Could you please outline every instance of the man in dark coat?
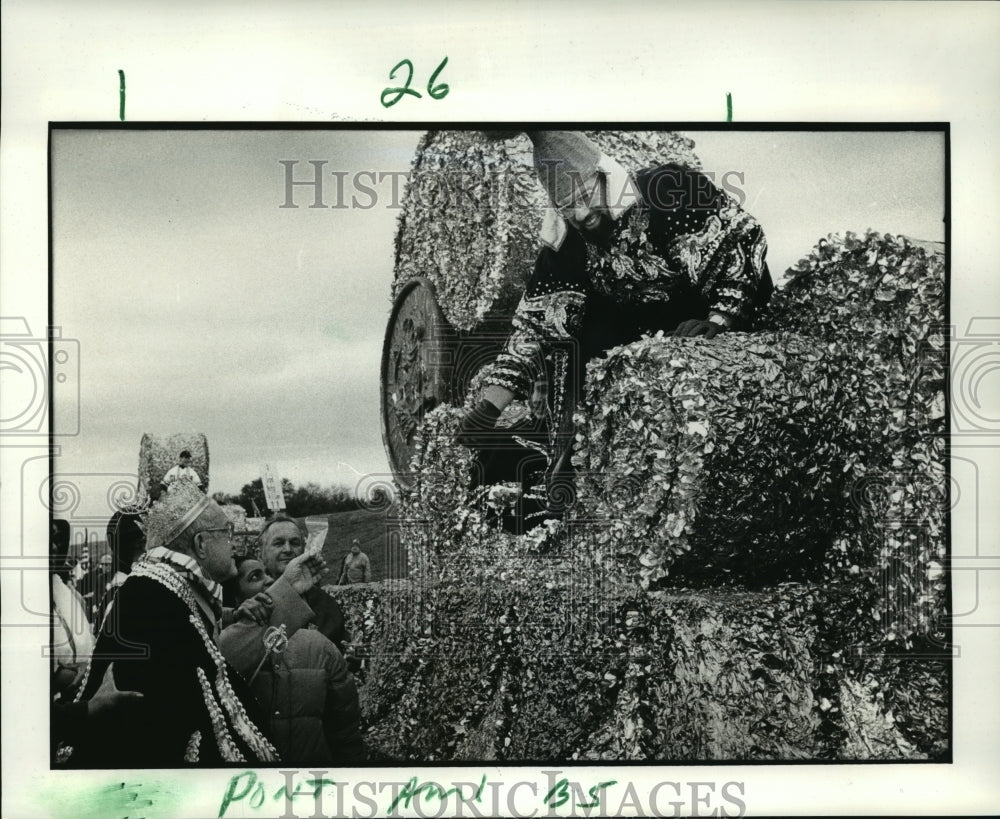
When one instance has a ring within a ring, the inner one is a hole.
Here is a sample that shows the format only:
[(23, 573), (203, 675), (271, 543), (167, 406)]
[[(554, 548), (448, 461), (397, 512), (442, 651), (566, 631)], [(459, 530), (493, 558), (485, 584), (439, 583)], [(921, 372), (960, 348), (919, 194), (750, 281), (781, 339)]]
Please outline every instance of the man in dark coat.
[(102, 627), (80, 700), (89, 700), (98, 689), (108, 664), (114, 662), (113, 681), (118, 690), (139, 692), (143, 698), (115, 712), (98, 731), (81, 736), (69, 758), (71, 765), (83, 767), (179, 767), (192, 764), (212, 766), (233, 762), (261, 763), (278, 761), (276, 750), (257, 725), (265, 724), (251, 693), (226, 663), (216, 643), (221, 607), (221, 582), (235, 573), (231, 525), (219, 506), (192, 487), (180, 487), (152, 507), (146, 519), (148, 550), (118, 591)]
[(145, 534), (141, 526), (139, 513), (134, 512), (116, 511), (110, 518), (107, 528), (107, 540), (112, 558), (112, 566), (113, 572), (109, 578), (95, 617), (95, 627), (99, 629), (104, 618), (109, 610), (115, 595), (130, 573), (135, 562), (139, 560), (145, 550), (146, 542)]

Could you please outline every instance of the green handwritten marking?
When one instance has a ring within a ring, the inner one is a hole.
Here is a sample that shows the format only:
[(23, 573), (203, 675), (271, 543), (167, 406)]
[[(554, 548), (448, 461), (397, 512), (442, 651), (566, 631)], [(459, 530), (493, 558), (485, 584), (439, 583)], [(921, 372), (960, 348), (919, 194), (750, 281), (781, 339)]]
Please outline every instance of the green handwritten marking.
[(427, 90), (429, 95), (436, 100), (444, 98), (448, 94), (450, 89), (449, 85), (445, 83), (441, 83), (436, 86), (434, 85), (435, 81), (440, 73), (444, 68), (448, 61), (448, 57), (446, 55), (443, 60), (430, 77)]
[(52, 783), (42, 797), (45, 806), (37, 815), (58, 819), (149, 819), (175, 815), (181, 804), (180, 789), (176, 784), (164, 782), (151, 782), (137, 783), (121, 781), (108, 785)]
[(431, 782), (419, 784), (418, 778), (414, 776), (410, 779), (389, 806), (387, 813), (391, 814), (400, 802), (404, 802), (404, 807), (409, 808), (412, 801), (423, 793), (425, 801), (435, 798), (443, 801), (453, 794), (458, 796), (458, 799), (465, 803), (482, 801), (482, 794), (486, 784), (486, 775), (483, 774), (479, 785), (470, 799), (462, 795), (459, 785), (446, 791), (435, 783)]
[(598, 807), (600, 803), (600, 798), (598, 791), (602, 790), (615, 784), (617, 784), (617, 780), (613, 780), (609, 781), (601, 782), (587, 790), (592, 800), (590, 803), (580, 803), (579, 807), (587, 808)]
[[(408, 70), (406, 81), (402, 86), (385, 87), (380, 96), (381, 104), (387, 108), (396, 104), (407, 94), (421, 99), (423, 94), (409, 87), (414, 75), (414, 64), (408, 59), (403, 59), (394, 66), (389, 74), (389, 79), (395, 79), (397, 70), (405, 66)], [(427, 93), (432, 99), (439, 100), (444, 98), (450, 92), (450, 86), (443, 82), (434, 84), (448, 62), (448, 57), (446, 56), (431, 75), (427, 87)]]
[[(221, 804), (218, 817), (223, 817), (231, 803), (245, 799), (250, 795), (250, 803), (252, 807), (258, 807), (264, 802), (264, 789), (262, 783), (257, 782), (257, 775), (252, 771), (246, 771), (231, 778)], [(244, 784), (243, 790), (237, 793), (240, 784)], [(241, 779), (246, 781), (241, 783)]]
[[(551, 808), (560, 807), (568, 801), (570, 796), (568, 779), (562, 778), (548, 791), (543, 799), (543, 804), (550, 805)], [(560, 801), (550, 802), (555, 796)]]
[[(548, 791), (543, 799), (543, 804), (553, 808), (557, 808), (565, 804), (571, 798), (571, 793), (568, 779), (562, 778)], [(598, 792), (617, 783), (617, 779), (600, 783), (587, 789), (592, 802), (580, 802), (571, 807), (591, 808), (600, 806), (600, 796)], [(574, 784), (574, 788), (579, 795), (580, 789)], [(554, 799), (559, 801), (551, 801)]]
[[(382, 105), (387, 108), (397, 103), (402, 98), (404, 94), (409, 94), (419, 98), (423, 97), (420, 93), (410, 88), (409, 85), (412, 79), (414, 70), (413, 63), (408, 59), (404, 58), (391, 69), (389, 76), (390, 79), (395, 79), (396, 71), (405, 65), (409, 71), (404, 86), (390, 87), (386, 87), (382, 92), (380, 99)], [(396, 96), (387, 102), (387, 98), (393, 95)]]
[[(324, 786), (336, 787), (336, 782), (333, 780), (322, 778), (320, 779), (307, 779), (304, 784), (312, 790), (302, 790), (302, 782), (297, 782), (294, 791), (287, 797), (293, 799), (302, 796), (306, 796), (311, 797), (314, 801), (319, 799)], [(277, 801), (285, 798), (287, 793), (287, 786), (282, 785), (274, 795), (273, 799)]]
[[(265, 803), (266, 795), (264, 783), (259, 780), (256, 773), (248, 770), (231, 777), (220, 805), (218, 817), (223, 817), (230, 806), (237, 802), (243, 802), (253, 809), (258, 809)], [(298, 781), (290, 794), (287, 789), (287, 785), (280, 786), (273, 794), (273, 801), (289, 800), (301, 797), (309, 798), (315, 801), (319, 799), (324, 787), (336, 787), (336, 782), (326, 778), (315, 779), (311, 778), (304, 781)]]
[(727, 106), (727, 122), (732, 122), (732, 97), (731, 93), (727, 92), (726, 96)]
[(120, 107), (119, 115), (121, 121), (125, 121), (125, 107), (126, 91), (125, 74), (123, 70), (119, 69), (118, 71), (120, 83), (119, 89)]

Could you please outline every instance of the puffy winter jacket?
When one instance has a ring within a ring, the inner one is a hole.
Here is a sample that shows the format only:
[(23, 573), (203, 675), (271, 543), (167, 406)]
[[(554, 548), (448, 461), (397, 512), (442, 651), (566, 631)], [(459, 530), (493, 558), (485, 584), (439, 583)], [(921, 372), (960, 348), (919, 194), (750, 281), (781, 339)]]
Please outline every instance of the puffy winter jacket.
[[(228, 662), (249, 682), (257, 700), (269, 716), (271, 735), (283, 761), (300, 766), (362, 762), (366, 758), (360, 731), (360, 710), (355, 682), (339, 649), (315, 626), (316, 614), (282, 577), (267, 589), (274, 602), (269, 625), (264, 627), (243, 618), (223, 630), (218, 643)], [(281, 652), (265, 652), (264, 637), (269, 628), (283, 626), (289, 638)]]
[(283, 652), (272, 652), (251, 684), (251, 688), (258, 701), (270, 716), (271, 735), (283, 761), (300, 766), (364, 761), (365, 757), (359, 729), (360, 711), (355, 683), (339, 650), (317, 630), (305, 628), (294, 632)]

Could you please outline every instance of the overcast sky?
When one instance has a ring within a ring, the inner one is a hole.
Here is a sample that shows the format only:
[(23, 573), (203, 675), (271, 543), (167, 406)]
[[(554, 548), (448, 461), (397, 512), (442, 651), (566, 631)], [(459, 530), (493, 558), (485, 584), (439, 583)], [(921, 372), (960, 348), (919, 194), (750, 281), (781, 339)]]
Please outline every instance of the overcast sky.
[[(53, 314), (65, 337), (80, 341), (80, 435), (60, 439), (56, 473), (136, 473), (142, 433), (205, 432), (210, 445), (210, 491), (236, 492), (269, 462), (293, 482), (356, 484), (365, 474), (388, 472), (379, 421), (379, 362), (390, 301), (396, 217), (387, 180), (375, 208), (311, 209), (308, 191), (296, 192), (297, 209), (284, 209), (284, 160), (298, 160), (298, 177), (310, 174), (309, 160), (327, 160), (326, 171), (407, 171), (420, 135), (412, 131), (57, 131), (52, 139)], [(828, 233), (871, 229), (933, 240), (944, 239), (943, 137), (929, 133), (689, 133), (706, 170), (744, 172), (747, 208), (761, 221), (769, 240), (769, 262), (776, 278)], [(103, 497), (83, 500), (100, 506)]]

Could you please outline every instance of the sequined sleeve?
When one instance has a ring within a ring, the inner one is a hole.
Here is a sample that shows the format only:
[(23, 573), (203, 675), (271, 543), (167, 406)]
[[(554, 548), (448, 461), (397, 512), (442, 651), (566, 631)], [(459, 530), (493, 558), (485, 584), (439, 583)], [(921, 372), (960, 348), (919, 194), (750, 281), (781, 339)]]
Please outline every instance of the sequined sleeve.
[[(685, 170), (681, 199), (688, 206), (679, 208), (671, 215), (672, 223), (681, 228), (671, 243), (671, 254), (687, 271), (692, 281), (709, 303), (710, 310), (725, 315), (734, 326), (746, 326), (754, 308), (770, 296), (771, 282), (766, 263), (767, 242), (761, 227), (754, 217), (742, 209), (733, 196), (717, 188), (705, 175), (695, 171)], [(707, 194), (705, 204), (691, 205), (702, 193)]]
[(662, 254), (690, 283), (707, 302), (710, 310), (725, 315), (734, 326), (746, 326), (755, 308), (766, 302), (772, 287), (766, 263), (767, 242), (761, 226), (753, 216), (745, 211), (730, 193), (717, 187), (707, 175), (695, 170), (674, 165), (667, 165), (639, 173), (638, 182), (644, 198), (653, 212), (653, 237)]
[(722, 245), (706, 271), (705, 286), (712, 310), (725, 315), (738, 327), (745, 327), (750, 321), (755, 307), (766, 301), (772, 288), (770, 276), (766, 263), (767, 241), (762, 229), (754, 218), (732, 203), (732, 208), (724, 208), (721, 214), (724, 218), (729, 217), (729, 240)]
[(532, 385), (543, 364), (544, 358), (554, 343), (574, 337), (580, 327), (588, 293), (586, 248), (584, 241), (576, 231), (570, 229), (559, 249), (543, 246), (536, 260), (534, 271), (513, 317), (513, 330), (485, 383), (505, 387), (523, 399), (531, 393)]

